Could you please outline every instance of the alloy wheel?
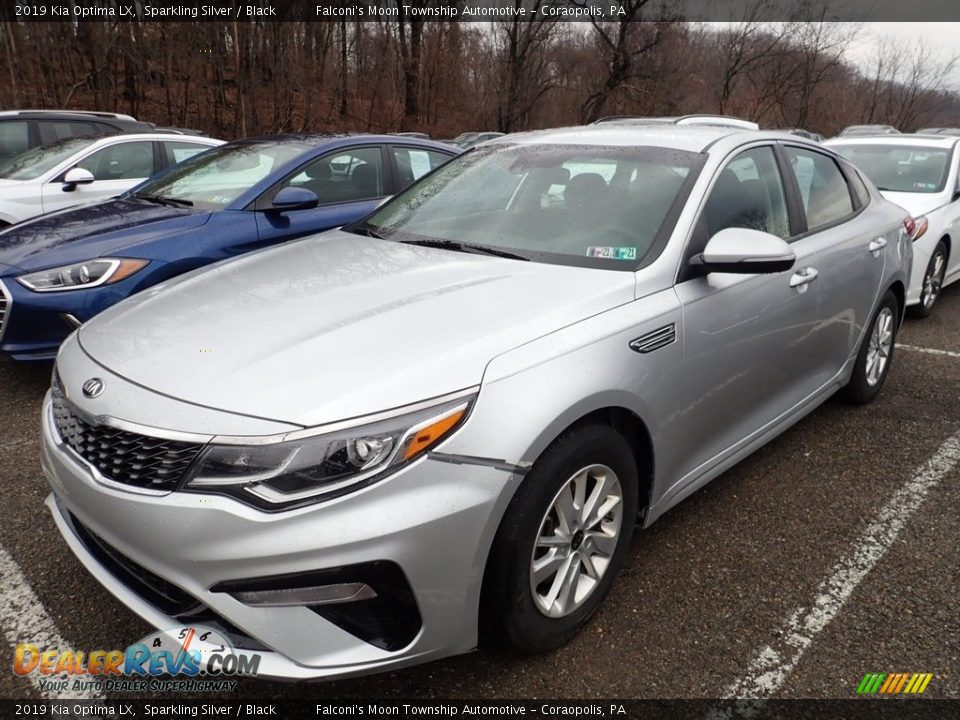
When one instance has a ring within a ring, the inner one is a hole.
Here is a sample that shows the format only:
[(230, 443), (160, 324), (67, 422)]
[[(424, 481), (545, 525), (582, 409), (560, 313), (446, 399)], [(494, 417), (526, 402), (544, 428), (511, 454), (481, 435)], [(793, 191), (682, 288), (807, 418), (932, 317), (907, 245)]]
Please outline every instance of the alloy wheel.
[(594, 464), (583, 468), (572, 475), (557, 492), (541, 521), (533, 551), (530, 569), (530, 587), (537, 609), (549, 618), (565, 617), (579, 608), (595, 590), (609, 567), (620, 538), (623, 522), (623, 493), (619, 478), (609, 466)]
[(893, 344), (894, 317), (892, 310), (885, 306), (881, 310), (877, 316), (870, 336), (865, 368), (867, 385), (874, 388), (882, 378), (889, 362)]
[(933, 306), (939, 295), (942, 285), (945, 268), (945, 262), (944, 255), (938, 252), (934, 257), (923, 281), (922, 300), (923, 306), (928, 309)]

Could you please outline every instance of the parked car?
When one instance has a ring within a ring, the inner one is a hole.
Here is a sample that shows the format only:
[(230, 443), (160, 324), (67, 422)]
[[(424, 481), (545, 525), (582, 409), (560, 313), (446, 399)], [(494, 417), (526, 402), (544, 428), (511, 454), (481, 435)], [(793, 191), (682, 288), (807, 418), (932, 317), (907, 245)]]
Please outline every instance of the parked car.
[(160, 171), (223, 142), (219, 140), (199, 137), (179, 137), (167, 134), (150, 133), (117, 135), (100, 138), (78, 138), (63, 140), (29, 150), (0, 164), (0, 227), (13, 224), (35, 216), (76, 205), (103, 200), (119, 195)]
[(892, 134), (898, 134), (901, 132), (891, 125), (873, 124), (865, 125), (854, 125), (844, 128), (839, 134), (839, 136), (883, 135)]
[(154, 132), (153, 124), (138, 121), (129, 115), (103, 112), (49, 110), (15, 110), (11, 111), (0, 111), (0, 163), (31, 148), (61, 140), (79, 137), (98, 137), (120, 133), (133, 133)]
[(621, 115), (604, 117), (594, 121), (593, 125), (613, 123), (618, 124), (645, 125), (698, 125), (725, 126), (756, 130), (760, 128), (757, 123), (733, 116), (709, 114), (692, 114), (681, 116), (641, 116)]
[(430, 136), (426, 133), (418, 132), (398, 132), (392, 134), (399, 137), (407, 137), (416, 139), (427, 140), (431, 140)]
[(826, 139), (822, 134), (798, 128), (788, 128), (783, 131), (818, 142), (822, 142)]
[(504, 136), (504, 133), (498, 132), (465, 132), (453, 139), (451, 143), (464, 150), (471, 148), (479, 144)]
[[(192, 158), (115, 199), (42, 216), (0, 232), (0, 351), (22, 360), (52, 358), (62, 340), (79, 325), (123, 298), (203, 265), (350, 222), (372, 210), (382, 200), (454, 156), (457, 150), (434, 143), (384, 136), (281, 136), (233, 142)], [(159, 142), (179, 147), (188, 138)]]
[(943, 135), (960, 136), (960, 128), (946, 127), (948, 128), (926, 128), (917, 131), (917, 134), (930, 134)]
[[(140, 293), (82, 326), (62, 347), (43, 413), (43, 465), (54, 491), (46, 503), (69, 546), (102, 584), (144, 619), (165, 631), (199, 621), (225, 629), (240, 654), (258, 654), (260, 675), (304, 678), (368, 673), (468, 651), (483, 637), (529, 653), (558, 647), (584, 626), (609, 589), (624, 559), (636, 521), (644, 526), (841, 390), (855, 403), (873, 400), (890, 370), (912, 250), (904, 210), (886, 201), (845, 160), (809, 140), (731, 127), (605, 127), (547, 130), (494, 141), (453, 160), (354, 224), (199, 271)], [(559, 184), (563, 203), (549, 207), (543, 199)]]
[(913, 267), (907, 294), (907, 303), (912, 315), (925, 318), (931, 314), (943, 287), (960, 279), (960, 245), (953, 247), (960, 239), (960, 137), (948, 135), (930, 136), (902, 134), (897, 136), (833, 140), (826, 144), (858, 166), (877, 186), (884, 197), (906, 209), (915, 219)]

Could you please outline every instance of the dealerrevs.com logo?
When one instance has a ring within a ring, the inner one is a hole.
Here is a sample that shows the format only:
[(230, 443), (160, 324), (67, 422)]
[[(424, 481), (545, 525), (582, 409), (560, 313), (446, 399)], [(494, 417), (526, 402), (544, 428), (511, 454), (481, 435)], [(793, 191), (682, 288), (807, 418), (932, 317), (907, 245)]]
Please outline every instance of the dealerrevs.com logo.
[(15, 648), (13, 668), (16, 674), (22, 676), (37, 674), (50, 677), (38, 679), (42, 691), (56, 692), (82, 690), (143, 691), (147, 690), (214, 691), (232, 690), (236, 685), (235, 676), (257, 676), (261, 656), (254, 653), (237, 653), (230, 642), (220, 631), (200, 626), (187, 626), (149, 635), (124, 649), (87, 651), (54, 649), (41, 650), (36, 644), (20, 643)]

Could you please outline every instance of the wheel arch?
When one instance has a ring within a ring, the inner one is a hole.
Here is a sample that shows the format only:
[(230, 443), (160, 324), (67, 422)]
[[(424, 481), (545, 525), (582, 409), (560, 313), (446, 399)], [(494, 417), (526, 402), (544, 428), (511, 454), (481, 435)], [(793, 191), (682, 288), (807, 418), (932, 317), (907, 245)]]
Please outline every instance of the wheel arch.
[(893, 292), (897, 300), (899, 308), (900, 322), (902, 323), (906, 313), (906, 290), (903, 282), (899, 280), (895, 280), (888, 289), (888, 291)]
[(610, 427), (622, 435), (630, 445), (636, 464), (640, 486), (638, 490), (640, 512), (642, 516), (649, 505), (654, 485), (655, 469), (655, 454), (653, 440), (647, 423), (633, 410), (622, 405), (608, 404), (586, 411), (582, 411), (573, 419), (567, 418), (565, 423), (559, 429), (555, 428), (545, 442), (538, 443), (542, 449), (537, 454), (537, 460), (561, 437), (575, 428), (594, 423)]

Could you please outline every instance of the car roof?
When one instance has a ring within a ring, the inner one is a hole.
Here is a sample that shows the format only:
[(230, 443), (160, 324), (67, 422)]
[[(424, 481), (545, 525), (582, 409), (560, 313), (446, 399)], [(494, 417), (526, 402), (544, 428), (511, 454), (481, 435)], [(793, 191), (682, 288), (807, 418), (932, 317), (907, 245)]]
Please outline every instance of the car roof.
[(124, 114), (94, 111), (70, 110), (56, 110), (26, 109), (24, 110), (12, 110), (0, 111), (0, 118), (7, 117), (48, 118), (51, 116), (57, 116), (67, 118), (91, 118), (108, 119), (138, 122), (134, 117)]
[(450, 145), (432, 140), (406, 136), (350, 133), (336, 134), (325, 134), (305, 133), (301, 134), (289, 133), (249, 137), (231, 141), (230, 145), (257, 142), (293, 142), (312, 147), (332, 147), (353, 145), (358, 143), (409, 144), (449, 151), (454, 148)]
[(903, 134), (845, 136), (832, 138), (824, 143), (828, 147), (839, 145), (873, 145), (938, 147), (949, 148), (960, 142), (960, 136), (934, 134)]
[(746, 135), (761, 138), (798, 138), (785, 133), (750, 130), (732, 126), (708, 125), (688, 125), (615, 122), (608, 122), (593, 125), (569, 127), (512, 134), (489, 141), (486, 146), (512, 143), (525, 144), (589, 145), (594, 146), (655, 146), (701, 153), (718, 140), (735, 135)]

